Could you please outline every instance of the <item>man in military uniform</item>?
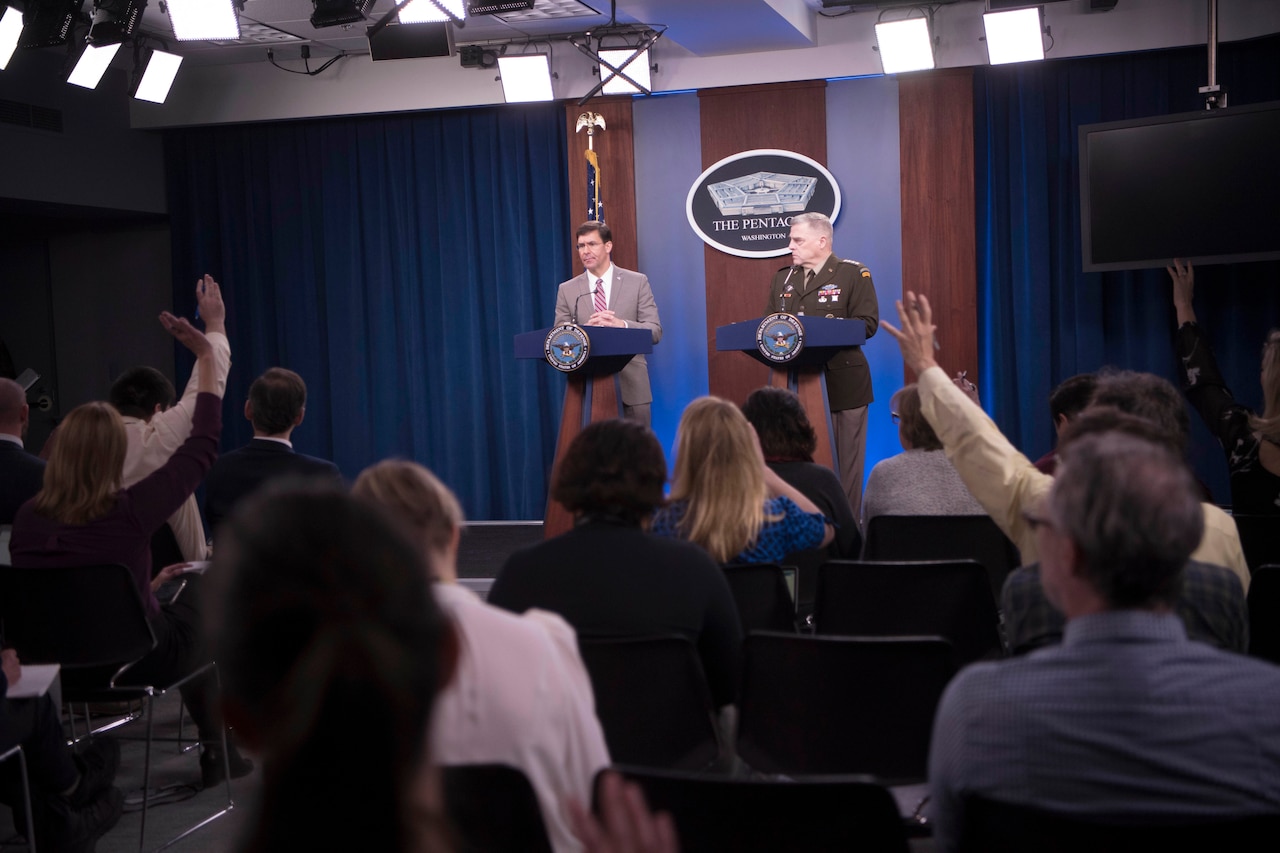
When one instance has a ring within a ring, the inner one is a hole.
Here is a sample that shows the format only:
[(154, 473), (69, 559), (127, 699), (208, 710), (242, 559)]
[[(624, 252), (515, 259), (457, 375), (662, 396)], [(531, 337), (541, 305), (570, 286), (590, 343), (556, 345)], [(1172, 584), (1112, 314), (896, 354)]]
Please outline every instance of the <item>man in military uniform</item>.
[[(870, 271), (857, 261), (839, 259), (832, 251), (833, 230), (831, 220), (822, 213), (804, 213), (793, 217), (790, 233), (791, 266), (780, 269), (772, 278), (767, 313), (785, 312), (797, 315), (858, 320), (865, 324), (867, 338), (874, 336), (879, 324), (877, 299)], [(852, 347), (838, 352), (825, 366), (826, 379), (840, 478), (856, 518), (860, 515), (866, 435), (867, 405), (874, 399), (868, 363), (860, 347)]]

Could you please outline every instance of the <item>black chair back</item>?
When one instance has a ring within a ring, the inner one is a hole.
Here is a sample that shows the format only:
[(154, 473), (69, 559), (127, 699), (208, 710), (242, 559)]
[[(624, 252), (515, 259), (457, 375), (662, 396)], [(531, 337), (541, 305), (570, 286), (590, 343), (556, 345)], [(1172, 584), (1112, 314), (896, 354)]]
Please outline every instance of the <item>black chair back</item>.
[(738, 853), (769, 853), (786, 850), (819, 851), (858, 851), (862, 853), (908, 853), (906, 831), (892, 794), (882, 786), (866, 776), (820, 777), (782, 781), (711, 776), (629, 767), (617, 767), (624, 777), (640, 785), (651, 808), (672, 814), (682, 850), (688, 853), (731, 851)]
[(601, 723), (612, 760), (619, 763), (681, 769), (704, 769), (717, 759), (720, 749), (711, 696), (702, 667), (692, 642), (682, 635), (627, 638), (579, 637), (579, 649), (592, 681), (597, 715)]
[(1249, 621), (1249, 654), (1280, 665), (1280, 565), (1262, 565), (1253, 571), (1247, 598)]
[(927, 779), (927, 760), (934, 715), (943, 690), (957, 669), (951, 644), (939, 637), (886, 638), (818, 637), (752, 633), (745, 642), (745, 668), (739, 710), (737, 748), (739, 756), (756, 770), (769, 773), (801, 774), (868, 773), (889, 784), (914, 783)]
[(983, 567), (972, 560), (927, 562), (879, 562), (831, 561), (820, 567), (815, 608), (815, 629), (818, 634), (858, 636), (941, 636), (952, 642), (959, 667), (983, 658), (1000, 657), (1003, 653), (996, 606)]
[(1068, 815), (976, 797), (966, 799), (959, 850), (965, 853), (1081, 853), (1132, 853), (1136, 851), (1231, 851), (1235, 853), (1275, 851), (1280, 833), (1280, 814), (1191, 821), (1169, 814), (1151, 816), (1131, 815)]
[(0, 565), (0, 618), (3, 622), (5, 644), (15, 648), (25, 663), (59, 663), (65, 668), (100, 667), (127, 663), (143, 657), (155, 646), (155, 638), (146, 617), (145, 610), (129, 570), (120, 564), (21, 569)]
[(1251, 571), (1268, 564), (1280, 564), (1280, 515), (1260, 515), (1238, 514), (1233, 516), (1240, 538), (1246, 562)]
[(787, 585), (783, 568), (776, 564), (742, 564), (724, 566), (724, 572), (739, 612), (744, 635), (752, 630), (796, 632), (796, 615), (795, 604)]
[(444, 808), (457, 837), (456, 853), (550, 853), (551, 847), (536, 794), (526, 775), (516, 767), (499, 764), (476, 764), (472, 765), (446, 765), (441, 768)]
[(1010, 572), (1021, 564), (1019, 550), (988, 515), (968, 516), (876, 516), (868, 522), (862, 557), (865, 561), (975, 560), (986, 568), (994, 600), (998, 600), (1005, 579)]

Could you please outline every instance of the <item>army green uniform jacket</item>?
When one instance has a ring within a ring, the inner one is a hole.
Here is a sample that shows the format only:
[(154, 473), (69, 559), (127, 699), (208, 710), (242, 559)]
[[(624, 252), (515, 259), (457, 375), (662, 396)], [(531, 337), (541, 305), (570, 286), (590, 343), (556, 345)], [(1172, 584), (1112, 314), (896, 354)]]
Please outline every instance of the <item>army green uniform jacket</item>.
[[(809, 283), (805, 281), (807, 271), (801, 267), (784, 267), (775, 274), (771, 285), (767, 313), (786, 312), (801, 316), (831, 317), (858, 320), (865, 324), (867, 339), (871, 338), (879, 328), (878, 303), (871, 275), (865, 266), (855, 261), (841, 259), (831, 254)], [(874, 399), (868, 363), (860, 346), (838, 352), (826, 365), (827, 392), (831, 411), (840, 411), (865, 406)]]

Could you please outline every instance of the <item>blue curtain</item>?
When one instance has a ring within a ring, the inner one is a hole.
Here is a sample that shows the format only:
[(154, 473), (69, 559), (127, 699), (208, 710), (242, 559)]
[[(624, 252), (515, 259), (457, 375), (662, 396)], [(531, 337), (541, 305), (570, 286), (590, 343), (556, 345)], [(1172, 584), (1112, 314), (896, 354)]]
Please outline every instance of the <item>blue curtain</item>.
[(234, 361), (227, 395), (223, 448), (237, 447), (253, 435), (241, 412), (250, 381), (269, 366), (281, 365), (299, 372), (309, 385), (306, 419), (294, 436), (298, 450), (334, 459), (349, 479), (372, 462), (395, 455), (430, 466), (459, 496), (471, 519), (542, 518), (564, 384), (545, 364), (513, 359), (513, 335), (550, 325), (557, 283), (570, 277), (565, 124), (560, 104), (170, 131), (165, 149), (173, 238), (175, 305), (193, 307), (192, 284), (206, 270), (223, 283)]
[[(1083, 274), (1082, 270), (1077, 130), (1082, 124), (1200, 110), (1204, 102), (1196, 89), (1207, 82), (1206, 47), (975, 69), (975, 166), (981, 381), (984, 404), (1009, 438), (1034, 458), (1054, 446), (1046, 399), (1054, 386), (1066, 377), (1108, 365), (1153, 372), (1177, 381), (1171, 336), (1175, 325), (1167, 274), (1162, 270)], [(1254, 407), (1260, 405), (1259, 350), (1267, 330), (1280, 324), (1280, 263), (1207, 266), (1197, 270), (1197, 308), (1236, 396)], [(1280, 99), (1280, 36), (1221, 46), (1217, 79), (1227, 86), (1232, 106)], [(1230, 495), (1220, 449), (1194, 415), (1192, 462), (1217, 499), (1227, 503)]]

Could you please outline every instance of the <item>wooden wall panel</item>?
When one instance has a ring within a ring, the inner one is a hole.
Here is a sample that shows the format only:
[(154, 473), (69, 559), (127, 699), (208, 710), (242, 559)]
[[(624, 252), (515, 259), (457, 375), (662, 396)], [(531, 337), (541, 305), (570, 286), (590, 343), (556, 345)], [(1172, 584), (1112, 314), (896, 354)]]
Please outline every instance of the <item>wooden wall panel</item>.
[[(973, 86), (971, 69), (964, 68), (901, 76), (899, 84), (902, 238), (902, 289), (925, 294), (932, 305), (940, 345), (939, 362), (950, 374), (963, 369), (976, 377), (978, 366), (976, 242), (973, 133)], [(891, 305), (881, 305), (881, 316), (896, 322), (896, 313)]]
[[(772, 148), (791, 150), (826, 164), (827, 145), (825, 81), (797, 82), (703, 90), (699, 91), (702, 159), (704, 168), (727, 156), (749, 149)], [(789, 265), (789, 256), (765, 259), (739, 258), (709, 247), (704, 248), (706, 273), (707, 343), (709, 358), (709, 386), (711, 393), (741, 403), (752, 390), (768, 383), (768, 369), (740, 353), (716, 353), (715, 348), (715, 327), (760, 316), (766, 305), (769, 281), (777, 268)]]
[(587, 147), (587, 131), (575, 132), (578, 117), (585, 112), (597, 112), (605, 118), (606, 129), (595, 136), (595, 149), (599, 156), (605, 217), (614, 237), (613, 262), (623, 268), (636, 270), (638, 265), (637, 224), (635, 193), (634, 127), (632, 113), (632, 97), (594, 98), (581, 108), (575, 101), (565, 105), (568, 134), (568, 169), (570, 200), (570, 221), (568, 225), (566, 250), (571, 251), (574, 274), (580, 274), (583, 269), (573, 245), (573, 232), (587, 217), (585, 158), (583, 154)]

